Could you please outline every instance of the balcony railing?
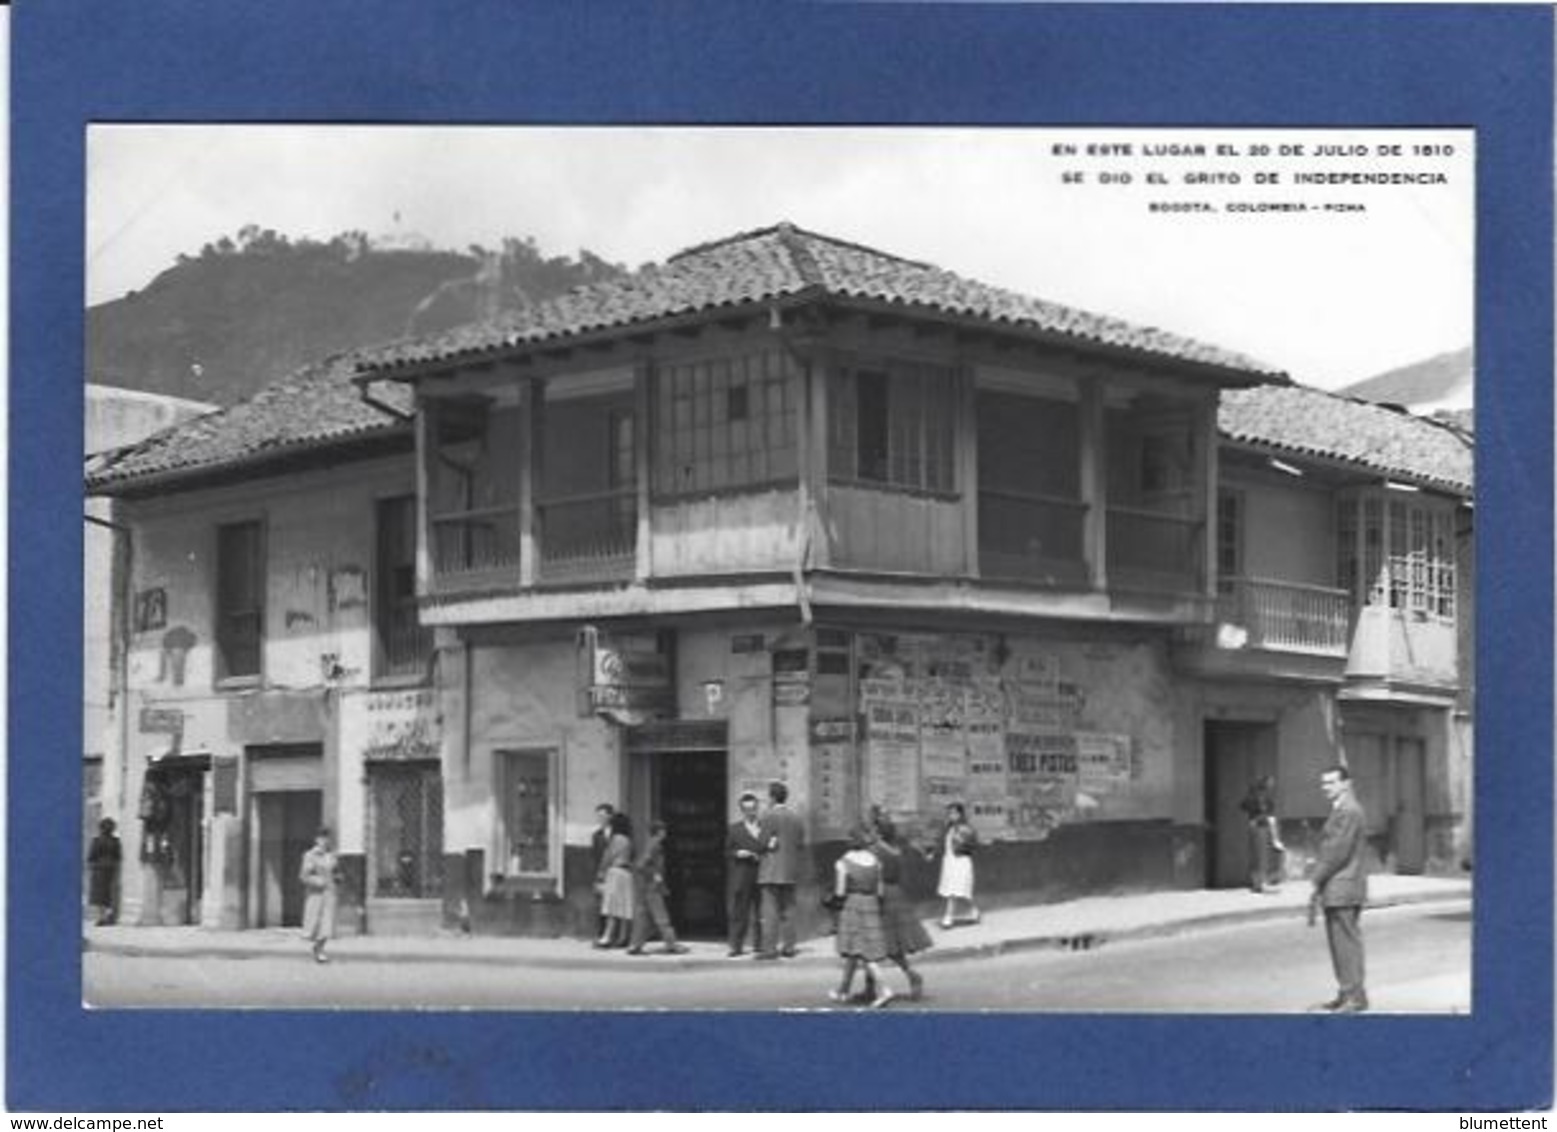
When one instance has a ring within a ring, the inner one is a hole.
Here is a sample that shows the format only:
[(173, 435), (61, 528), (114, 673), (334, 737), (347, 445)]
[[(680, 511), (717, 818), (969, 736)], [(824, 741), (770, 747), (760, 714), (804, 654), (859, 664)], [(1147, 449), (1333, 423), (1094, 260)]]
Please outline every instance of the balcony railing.
[(547, 581), (605, 581), (631, 578), (635, 564), (637, 516), (636, 487), (629, 486), (548, 499), (535, 504), (540, 558), (540, 578)]
[(1350, 623), (1350, 600), (1346, 590), (1244, 577), (1232, 577), (1219, 580), (1218, 612), (1220, 620), (1237, 625), (1249, 632), (1248, 646), (1273, 650), (1346, 656)]
[(516, 581), (520, 557), (518, 510), (516, 505), (501, 505), (430, 516), (432, 566), (436, 588), (457, 590), (505, 579)]
[(986, 578), (1063, 585), (1086, 585), (1088, 573), (1084, 555), (1084, 528), (1089, 505), (1079, 500), (985, 487), (978, 495), (979, 573)]
[(1200, 589), (1203, 521), (1198, 517), (1138, 508), (1112, 506), (1107, 511), (1107, 561), (1110, 584), (1121, 588), (1184, 592)]
[(380, 625), (380, 669), (377, 675), (385, 677), (402, 677), (422, 674), (426, 670), (433, 643), (433, 631), (418, 622), (416, 605), (412, 602), (396, 605)]

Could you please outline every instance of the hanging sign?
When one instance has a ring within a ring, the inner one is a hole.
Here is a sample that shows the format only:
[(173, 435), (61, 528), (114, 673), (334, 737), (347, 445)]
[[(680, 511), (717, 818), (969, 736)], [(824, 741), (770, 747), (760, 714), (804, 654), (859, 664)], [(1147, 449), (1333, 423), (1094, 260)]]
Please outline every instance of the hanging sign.
[(611, 641), (592, 625), (579, 630), (577, 645), (580, 715), (605, 714), (625, 723), (638, 723), (661, 714), (674, 714), (674, 694), (667, 655), (650, 649), (632, 648)]

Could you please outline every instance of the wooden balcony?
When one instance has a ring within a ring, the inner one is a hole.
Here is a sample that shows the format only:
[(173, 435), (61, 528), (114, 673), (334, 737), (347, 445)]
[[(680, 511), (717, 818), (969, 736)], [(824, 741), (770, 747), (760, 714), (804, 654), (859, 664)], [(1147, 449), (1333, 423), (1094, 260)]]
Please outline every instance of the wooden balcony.
[(1022, 582), (1071, 588), (1088, 588), (1089, 573), (1084, 554), (1084, 532), (1089, 505), (1079, 500), (983, 487), (978, 496), (979, 576), (990, 580)]
[(1124, 590), (1182, 593), (1201, 591), (1204, 525), (1201, 518), (1136, 507), (1110, 506), (1107, 511), (1107, 567), (1110, 587)]
[(1348, 592), (1339, 589), (1254, 578), (1232, 577), (1219, 580), (1218, 620), (1242, 628), (1248, 635), (1246, 647), (1344, 658), (1348, 652), (1351, 612)]
[(536, 502), (536, 524), (539, 555), (538, 579), (543, 582), (586, 583), (630, 580), (635, 572), (637, 513), (636, 488), (629, 486), (552, 498)]

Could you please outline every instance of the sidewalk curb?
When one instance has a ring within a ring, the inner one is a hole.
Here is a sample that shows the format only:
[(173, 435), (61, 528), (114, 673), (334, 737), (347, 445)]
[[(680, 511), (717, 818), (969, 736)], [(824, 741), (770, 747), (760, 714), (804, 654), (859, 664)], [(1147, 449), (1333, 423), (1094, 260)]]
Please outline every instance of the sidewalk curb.
[[(960, 944), (940, 942), (916, 958), (919, 963), (957, 962), (1039, 950), (1086, 951), (1116, 942), (1165, 938), (1239, 924), (1249, 924), (1303, 916), (1304, 905), (1281, 904), (1273, 907), (1242, 909), (1091, 932), (1008, 937), (977, 943)], [(607, 958), (587, 952), (576, 956), (476, 954), (458, 954), (459, 939), (450, 937), (447, 951), (399, 951), (383, 947), (353, 948), (349, 940), (370, 938), (357, 936), (337, 944), (337, 958), (349, 962), (453, 963), (527, 969), (588, 970), (676, 969), (680, 970), (737, 969), (753, 960), (721, 956), (664, 956), (654, 951), (637, 958), (618, 953)], [(82, 938), (82, 952), (133, 958), (209, 958), (254, 959), (307, 956), (306, 943), (300, 938), (291, 944), (225, 946), (197, 943), (163, 946)], [(1431, 892), (1399, 894), (1368, 904), (1369, 910), (1420, 904), (1468, 902), (1473, 898), (1469, 890), (1462, 893)], [(787, 963), (836, 963), (828, 938), (822, 937), (824, 948), (804, 953)]]

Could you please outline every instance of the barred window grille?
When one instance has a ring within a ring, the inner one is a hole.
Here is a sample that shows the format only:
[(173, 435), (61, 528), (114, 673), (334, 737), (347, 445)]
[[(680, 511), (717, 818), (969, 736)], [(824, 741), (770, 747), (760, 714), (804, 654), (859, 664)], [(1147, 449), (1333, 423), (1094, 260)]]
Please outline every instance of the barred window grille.
[(443, 885), (443, 790), (438, 766), (430, 765), (372, 767), (369, 772), (371, 810), (369, 827), (370, 893), (378, 898), (435, 898), (441, 896)]

